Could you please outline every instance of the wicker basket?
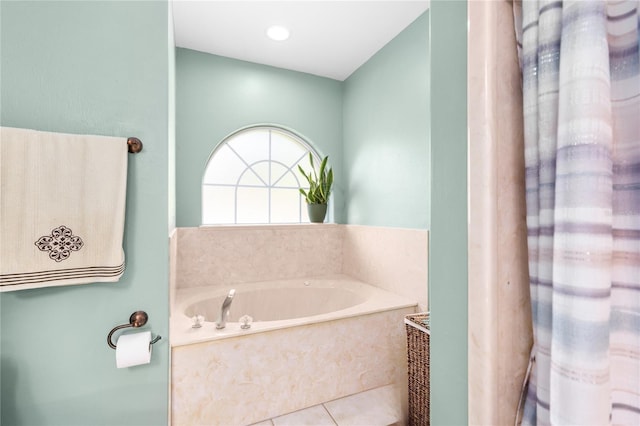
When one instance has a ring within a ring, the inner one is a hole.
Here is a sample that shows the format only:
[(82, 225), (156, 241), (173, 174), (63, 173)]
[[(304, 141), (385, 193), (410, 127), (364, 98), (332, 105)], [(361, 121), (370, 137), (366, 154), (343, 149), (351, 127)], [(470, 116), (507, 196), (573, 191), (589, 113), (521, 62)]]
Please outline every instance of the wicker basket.
[(408, 426), (425, 426), (429, 425), (430, 406), (429, 367), (430, 363), (429, 348), (430, 329), (428, 313), (420, 313), (405, 316), (405, 324), (407, 336), (408, 366), (408, 397), (409, 413)]

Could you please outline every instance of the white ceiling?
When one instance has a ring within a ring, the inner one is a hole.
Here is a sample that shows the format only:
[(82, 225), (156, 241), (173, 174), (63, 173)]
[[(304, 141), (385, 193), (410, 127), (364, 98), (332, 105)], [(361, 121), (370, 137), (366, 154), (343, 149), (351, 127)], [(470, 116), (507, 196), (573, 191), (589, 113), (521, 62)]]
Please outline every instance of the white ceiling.
[[(426, 10), (429, 6), (429, 1), (414, 0), (408, 1), (345, 1), (341, 0), (249, 1), (242, 0), (230, 1), (211, 0), (205, 1), (173, 0), (173, 12), (176, 46), (252, 62), (323, 76), (342, 81), (364, 63)], [(287, 41), (277, 42), (268, 39), (265, 34), (267, 27), (275, 24), (284, 25), (290, 29), (291, 35)]]

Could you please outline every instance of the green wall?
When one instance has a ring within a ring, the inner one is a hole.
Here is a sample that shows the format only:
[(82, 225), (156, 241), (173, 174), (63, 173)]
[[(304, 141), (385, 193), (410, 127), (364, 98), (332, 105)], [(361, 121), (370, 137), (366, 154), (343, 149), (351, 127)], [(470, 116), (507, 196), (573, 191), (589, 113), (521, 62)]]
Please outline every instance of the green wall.
[[(0, 293), (0, 335), (1, 425), (78, 424), (167, 424), (168, 362), (167, 338), (156, 345), (151, 365), (117, 371), (113, 351), (104, 344), (107, 331), (137, 309), (147, 310), (153, 332), (168, 336), (167, 224), (172, 222), (170, 173), (171, 141), (171, 55), (167, 5), (163, 2), (4, 2), (0, 3), (1, 34), (0, 124), (64, 132), (139, 136), (145, 143), (145, 151), (130, 159), (125, 249), (129, 265), (121, 282)], [(466, 69), (466, 2), (432, 0), (430, 13), (431, 91), (431, 154), (431, 183), (421, 189), (427, 203), (426, 223), (403, 226), (430, 227), (430, 296), (432, 316), (432, 424), (467, 424), (467, 420)], [(338, 176), (343, 175), (349, 187), (358, 183), (350, 169), (366, 151), (360, 141), (346, 141), (342, 166), (343, 111), (341, 82), (180, 49), (177, 53), (177, 225), (196, 226), (200, 220), (200, 180), (207, 157), (217, 142), (236, 129), (258, 122), (282, 125), (299, 131), (323, 153), (332, 156)], [(387, 68), (376, 56), (345, 85), (345, 118), (357, 115), (356, 88), (377, 78), (375, 67)], [(362, 215), (362, 206), (349, 204), (349, 216), (359, 214), (365, 224), (386, 224), (388, 217)], [(363, 134), (369, 122), (355, 128), (345, 125), (345, 138)], [(396, 39), (379, 57), (395, 57), (394, 46)], [(336, 220), (346, 220), (339, 201)], [(345, 186), (335, 191), (339, 199), (344, 196)], [(400, 134), (405, 142), (419, 137)], [(395, 104), (415, 101), (392, 98)], [(429, 170), (428, 150), (423, 164)]]
[(169, 124), (168, 129), (169, 133), (168, 154), (168, 195), (169, 229), (169, 235), (176, 227), (176, 161), (175, 157), (176, 149), (175, 145), (176, 121), (176, 79), (175, 75), (176, 71), (176, 51), (172, 7), (168, 7), (168, 40), (167, 45), (169, 62), (168, 77), (168, 110)]
[(344, 82), (344, 166), (347, 184), (346, 211), (347, 223), (376, 226), (392, 226), (427, 229), (429, 225), (430, 185), (429, 127), (429, 13), (428, 10), (378, 52)]
[[(51, 131), (140, 137), (145, 145), (143, 153), (129, 156), (128, 186), (124, 248), (128, 267), (120, 282), (26, 290), (0, 294), (1, 425), (167, 425), (169, 356), (168, 333), (168, 213), (169, 87), (169, 61), (168, 2), (148, 2), (56, 1), (34, 2), (1, 2), (1, 44), (0, 121), (1, 125)], [(165, 337), (154, 348), (151, 364), (122, 370), (115, 368), (115, 352), (106, 345), (107, 332), (116, 325), (128, 322), (129, 315), (137, 309), (146, 310), (150, 318), (147, 328)]]
[(179, 48), (177, 52), (177, 149), (176, 154), (177, 226), (200, 226), (201, 202), (201, 180), (209, 155), (218, 143), (235, 130), (257, 123), (275, 124), (297, 131), (325, 155), (329, 155), (336, 177), (334, 196), (334, 220), (339, 223), (416, 228), (428, 228), (429, 224), (429, 41), (429, 20), (427, 11), (344, 82)]
[(467, 1), (432, 0), (430, 4), (431, 24), (431, 217), (429, 249), (429, 302), (431, 313), (431, 386), (431, 425), (468, 425), (467, 310), (468, 261), (467, 242)]
[(339, 223), (343, 221), (344, 188), (341, 182), (344, 178), (342, 162), (342, 103), (340, 82), (330, 79), (222, 57), (178, 47), (176, 62), (176, 153), (177, 223), (179, 227), (197, 226), (201, 225), (201, 186), (205, 165), (215, 146), (231, 133), (241, 128), (258, 123), (278, 125), (295, 131), (307, 140), (323, 155), (328, 155), (337, 180), (334, 190), (334, 220)]

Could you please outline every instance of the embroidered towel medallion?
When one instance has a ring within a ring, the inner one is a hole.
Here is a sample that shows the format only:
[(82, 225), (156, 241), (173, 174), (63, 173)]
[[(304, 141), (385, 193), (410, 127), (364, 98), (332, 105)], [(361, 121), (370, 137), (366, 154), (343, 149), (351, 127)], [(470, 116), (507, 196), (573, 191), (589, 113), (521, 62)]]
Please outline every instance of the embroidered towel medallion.
[(81, 238), (77, 236), (74, 236), (72, 230), (64, 226), (61, 226), (51, 231), (51, 235), (41, 236), (35, 243), (38, 248), (42, 251), (48, 252), (51, 259), (57, 262), (65, 260), (70, 256), (71, 252), (80, 250), (84, 244)]

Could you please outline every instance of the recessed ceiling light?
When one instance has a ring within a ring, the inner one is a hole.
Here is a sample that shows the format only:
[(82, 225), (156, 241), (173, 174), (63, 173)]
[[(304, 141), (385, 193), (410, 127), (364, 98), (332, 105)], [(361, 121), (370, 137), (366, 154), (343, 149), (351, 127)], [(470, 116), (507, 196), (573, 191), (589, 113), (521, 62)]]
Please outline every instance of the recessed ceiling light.
[(266, 30), (266, 33), (269, 38), (276, 41), (283, 41), (288, 39), (290, 34), (289, 29), (283, 26), (279, 25), (273, 25)]

